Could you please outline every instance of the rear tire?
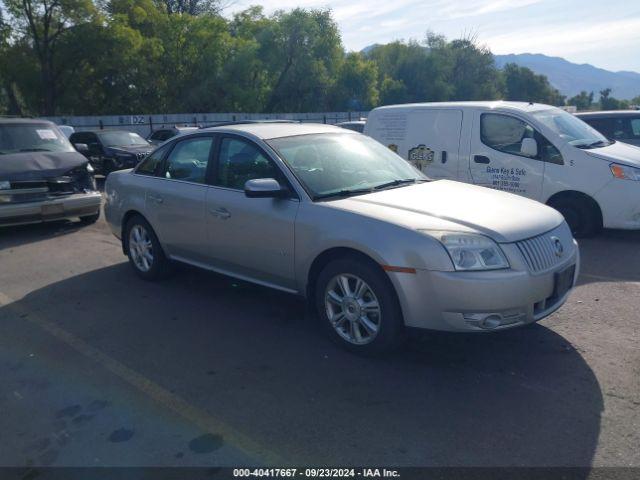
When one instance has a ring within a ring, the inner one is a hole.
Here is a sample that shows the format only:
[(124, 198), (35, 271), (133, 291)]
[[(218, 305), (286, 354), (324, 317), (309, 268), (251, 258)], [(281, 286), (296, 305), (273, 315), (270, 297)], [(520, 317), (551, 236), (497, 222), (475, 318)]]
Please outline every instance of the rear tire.
[(125, 250), (129, 259), (129, 263), (138, 276), (145, 280), (152, 281), (158, 280), (164, 278), (171, 273), (171, 262), (166, 257), (155, 233), (149, 223), (141, 215), (134, 215), (128, 221), (126, 225), (123, 240), (125, 243)]
[(317, 314), (331, 339), (344, 348), (356, 353), (368, 355), (385, 353), (398, 348), (405, 340), (405, 332), (403, 318), (393, 285), (383, 271), (374, 263), (355, 257), (344, 257), (330, 262), (323, 268), (318, 277), (314, 293)]
[(597, 214), (588, 202), (579, 198), (561, 198), (548, 204), (563, 215), (575, 238), (589, 238), (595, 236), (602, 228), (601, 223)]

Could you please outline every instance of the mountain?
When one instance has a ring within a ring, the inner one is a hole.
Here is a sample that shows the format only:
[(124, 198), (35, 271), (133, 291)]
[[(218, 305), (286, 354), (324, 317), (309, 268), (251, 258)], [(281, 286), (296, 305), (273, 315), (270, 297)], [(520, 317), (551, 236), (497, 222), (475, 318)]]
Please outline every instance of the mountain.
[(596, 98), (600, 98), (598, 92), (606, 88), (612, 88), (611, 96), (620, 99), (630, 99), (640, 95), (640, 73), (628, 71), (614, 72), (595, 67), (589, 64), (576, 64), (559, 57), (551, 57), (540, 54), (523, 54), (495, 55), (496, 65), (501, 68), (507, 63), (515, 63), (521, 66), (527, 67), (539, 74), (547, 76), (551, 84), (563, 94), (571, 97), (583, 90), (588, 92), (593, 91)]

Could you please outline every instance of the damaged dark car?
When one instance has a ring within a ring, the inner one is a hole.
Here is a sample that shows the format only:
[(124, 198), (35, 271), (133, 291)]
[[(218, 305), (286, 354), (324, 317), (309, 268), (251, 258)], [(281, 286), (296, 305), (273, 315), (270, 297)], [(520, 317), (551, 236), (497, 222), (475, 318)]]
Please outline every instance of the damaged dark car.
[(16, 225), (77, 218), (83, 223), (87, 224), (96, 222), (100, 216), (101, 194), (97, 191), (92, 168), (85, 157), (76, 151), (68, 140), (53, 123), (44, 120), (34, 119), (0, 118), (0, 226)]
[(88, 131), (74, 132), (70, 137), (70, 141), (78, 151), (88, 158), (96, 174), (107, 176), (111, 171), (133, 168), (153, 150), (153, 146), (139, 135), (133, 132), (114, 130), (100, 130), (96, 131)]

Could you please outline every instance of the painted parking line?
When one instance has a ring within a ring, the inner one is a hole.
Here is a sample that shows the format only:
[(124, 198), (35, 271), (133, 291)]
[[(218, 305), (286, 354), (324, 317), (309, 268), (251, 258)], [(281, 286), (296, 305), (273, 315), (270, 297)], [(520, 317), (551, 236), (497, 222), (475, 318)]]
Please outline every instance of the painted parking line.
[(92, 346), (83, 340), (42, 317), (0, 291), (0, 307), (5, 307), (17, 313), (20, 317), (45, 331), (72, 349), (96, 363), (157, 403), (174, 412), (205, 432), (222, 435), (227, 443), (241, 451), (248, 456), (265, 465), (282, 465), (293, 464), (273, 452), (268, 448), (260, 444), (204, 411), (192, 405), (182, 398)]
[(600, 281), (611, 282), (622, 283), (634, 285), (640, 287), (640, 282), (636, 281), (628, 281), (623, 279), (607, 276), (590, 274), (580, 273), (579, 278), (583, 278), (582, 277)]

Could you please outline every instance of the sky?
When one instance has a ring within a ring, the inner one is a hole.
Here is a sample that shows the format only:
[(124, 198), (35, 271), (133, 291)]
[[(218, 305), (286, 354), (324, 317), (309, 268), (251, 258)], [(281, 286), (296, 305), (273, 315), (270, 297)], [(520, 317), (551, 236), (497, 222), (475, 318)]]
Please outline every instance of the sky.
[[(574, 63), (587, 63), (612, 71), (626, 70), (640, 72), (640, 0), (395, 0), (264, 0), (259, 3), (268, 14), (278, 9), (307, 8), (330, 8), (340, 28), (344, 45), (349, 50), (360, 50), (368, 45), (402, 39), (422, 40), (429, 30), (452, 39), (470, 35), (476, 36), (479, 42), (489, 47), (494, 54), (523, 53), (541, 53), (546, 55), (563, 57)], [(250, 0), (239, 0), (226, 12), (230, 14), (259, 2)]]

